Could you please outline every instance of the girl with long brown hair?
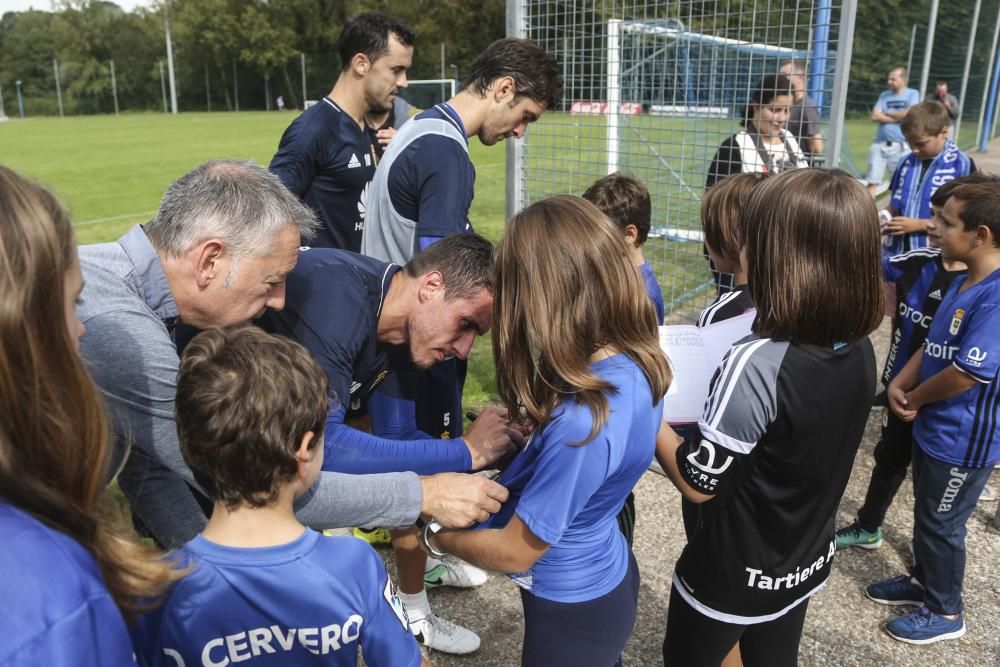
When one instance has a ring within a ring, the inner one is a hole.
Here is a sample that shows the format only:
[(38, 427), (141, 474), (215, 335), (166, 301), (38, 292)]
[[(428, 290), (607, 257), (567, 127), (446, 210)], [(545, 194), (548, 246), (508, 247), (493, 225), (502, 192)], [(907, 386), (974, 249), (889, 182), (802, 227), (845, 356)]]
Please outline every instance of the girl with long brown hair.
[(499, 479), (510, 492), (510, 501), (479, 530), (424, 534), (428, 548), (448, 550), (481, 567), (508, 574), (520, 586), (525, 615), (523, 665), (617, 665), (635, 619), (639, 579), (636, 563), (615, 518), (631, 490), (651, 461), (671, 372), (658, 344), (656, 316), (620, 230), (590, 203), (577, 197), (561, 196), (537, 202), (513, 217), (497, 249), (493, 339), (499, 393), (510, 415), (520, 415), (535, 432)]
[(72, 227), (68, 216), (50, 193), (0, 166), (0, 545), (0, 637), (0, 664), (89, 665), (135, 664), (125, 622), (152, 600), (179, 574), (159, 559), (158, 554), (140, 546), (105, 510), (110, 441), (103, 403), (78, 354), (77, 345), (84, 328), (75, 315), (75, 302), (83, 286)]
[(744, 666), (786, 667), (797, 664), (798, 647), (809, 600), (826, 582), (835, 550), (834, 520), (868, 418), (875, 387), (874, 353), (868, 336), (882, 319), (883, 299), (877, 217), (874, 202), (863, 186), (845, 172), (804, 169), (776, 175), (755, 187), (745, 211), (745, 235), (741, 263), (747, 273), (749, 294), (757, 312), (752, 335), (734, 344), (715, 374), (696, 438), (682, 441), (665, 425), (657, 442), (657, 459), (684, 497), (695, 503), (709, 503), (675, 566), (663, 652), (665, 666), (716, 667), (737, 643)]

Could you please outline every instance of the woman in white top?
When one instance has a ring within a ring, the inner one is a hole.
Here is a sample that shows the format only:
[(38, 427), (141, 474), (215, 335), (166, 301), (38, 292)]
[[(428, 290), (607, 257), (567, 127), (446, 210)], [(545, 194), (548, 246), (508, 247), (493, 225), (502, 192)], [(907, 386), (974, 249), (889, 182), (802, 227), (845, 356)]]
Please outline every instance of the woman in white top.
[(734, 173), (763, 172), (777, 173), (809, 165), (796, 139), (786, 128), (793, 99), (792, 86), (788, 78), (779, 74), (763, 75), (752, 90), (741, 121), (744, 128), (723, 141), (716, 153), (708, 171), (706, 188)]

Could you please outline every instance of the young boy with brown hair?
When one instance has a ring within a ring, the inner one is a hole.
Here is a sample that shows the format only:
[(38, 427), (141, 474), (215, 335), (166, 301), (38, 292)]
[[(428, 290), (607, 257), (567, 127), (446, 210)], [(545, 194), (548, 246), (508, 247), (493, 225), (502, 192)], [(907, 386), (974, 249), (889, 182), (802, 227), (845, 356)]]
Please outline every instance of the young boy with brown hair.
[(589, 186), (582, 196), (593, 204), (613, 222), (622, 229), (630, 249), (633, 264), (639, 271), (648, 294), (654, 305), (659, 323), (663, 325), (665, 310), (662, 293), (651, 265), (646, 261), (642, 247), (648, 238), (651, 222), (651, 201), (649, 191), (639, 178), (622, 172), (615, 172), (599, 179)]
[(201, 332), (185, 349), (177, 382), (176, 415), (181, 451), (195, 478), (215, 504), (206, 529), (178, 551), (177, 559), (193, 569), (171, 592), (162, 607), (142, 620), (136, 635), (150, 664), (228, 664), (252, 659), (254, 665), (356, 665), (359, 646), (368, 665), (425, 665), (381, 559), (366, 542), (350, 537), (325, 537), (299, 523), (292, 506), (314, 483), (324, 461), (323, 432), (329, 407), (327, 375), (301, 345), (252, 327)]
[(767, 173), (743, 173), (729, 176), (707, 190), (701, 202), (701, 222), (706, 252), (718, 271), (733, 276), (731, 291), (721, 293), (701, 314), (698, 325), (702, 327), (740, 315), (754, 307), (748, 292), (746, 271), (741, 265), (740, 253), (744, 244), (745, 221), (743, 215), (755, 187), (773, 174)]
[[(934, 216), (928, 225), (929, 245), (891, 258), (882, 256), (884, 282), (895, 283), (895, 301), (890, 344), (881, 379), (886, 388), (911, 357), (920, 353), (929, 328), (951, 283), (966, 272), (966, 266), (960, 261), (945, 259), (937, 245), (937, 217), (956, 189), (968, 183), (1000, 183), (1000, 178), (979, 171), (942, 184), (931, 197)], [(912, 422), (903, 421), (886, 406), (882, 408), (882, 425), (879, 439), (874, 450), (875, 463), (863, 503), (857, 512), (855, 521), (836, 532), (837, 548), (856, 547), (869, 550), (879, 548), (882, 543), (881, 527), (887, 512), (910, 467), (912, 448)]]
[(955, 189), (941, 210), (933, 230), (944, 260), (964, 262), (969, 274), (956, 279), (947, 290), (926, 337), (921, 354), (915, 354), (890, 383), (887, 394), (890, 408), (902, 421), (913, 422), (914, 533), (913, 538), (914, 564), (909, 573), (869, 586), (865, 592), (870, 599), (889, 605), (918, 604), (917, 610), (888, 622), (886, 629), (891, 637), (908, 643), (923, 644), (961, 637), (965, 632), (962, 594), (965, 560), (965, 526), (995, 465), (1000, 459), (1000, 394), (1000, 336), (1000, 247), (1000, 184), (994, 183), (963, 185)]
[(946, 182), (975, 171), (975, 164), (948, 136), (950, 118), (946, 109), (936, 102), (922, 102), (910, 108), (901, 123), (901, 129), (912, 151), (898, 165), (890, 183), (891, 197), (887, 212), (882, 214), (883, 254), (890, 257), (927, 245), (927, 225), (932, 217), (931, 197), (936, 189)]

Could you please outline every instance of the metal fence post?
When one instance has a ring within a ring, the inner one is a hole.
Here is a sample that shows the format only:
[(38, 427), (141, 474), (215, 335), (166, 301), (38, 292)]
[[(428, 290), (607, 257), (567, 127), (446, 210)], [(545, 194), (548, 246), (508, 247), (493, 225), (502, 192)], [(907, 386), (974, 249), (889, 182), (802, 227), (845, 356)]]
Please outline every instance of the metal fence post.
[(962, 116), (965, 110), (965, 103), (969, 77), (979, 19), (982, 0), (976, 0), (970, 32), (969, 42), (964, 66), (959, 103), (959, 112), (955, 122), (954, 135), (954, 140), (957, 145), (959, 138)]
[(840, 31), (837, 44), (836, 67), (830, 109), (829, 140), (826, 144), (826, 165), (831, 168), (835, 168), (839, 165), (843, 142), (847, 92), (852, 55), (852, 51), (857, 5), (857, 0), (845, 0), (841, 6)]
[[(506, 182), (505, 186), (505, 216), (507, 220), (523, 207), (524, 201), (524, 190), (523, 177), (524, 169), (523, 160), (524, 150), (522, 140), (508, 139), (505, 143)], [(525, 14), (523, 0), (507, 0), (507, 10), (506, 31), (507, 37), (526, 38)]]
[(62, 118), (64, 114), (63, 104), (61, 92), (61, 86), (58, 63), (57, 59), (53, 58), (53, 67), (55, 79), (59, 116)]

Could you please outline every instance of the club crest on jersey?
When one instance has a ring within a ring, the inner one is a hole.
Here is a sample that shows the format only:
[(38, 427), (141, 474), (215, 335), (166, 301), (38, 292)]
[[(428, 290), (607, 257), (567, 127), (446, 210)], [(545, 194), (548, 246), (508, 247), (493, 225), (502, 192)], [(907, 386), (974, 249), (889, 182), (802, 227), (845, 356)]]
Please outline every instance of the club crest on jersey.
[(960, 307), (954, 312), (949, 329), (949, 333), (953, 335), (957, 335), (966, 311)]

